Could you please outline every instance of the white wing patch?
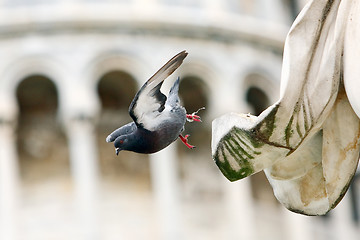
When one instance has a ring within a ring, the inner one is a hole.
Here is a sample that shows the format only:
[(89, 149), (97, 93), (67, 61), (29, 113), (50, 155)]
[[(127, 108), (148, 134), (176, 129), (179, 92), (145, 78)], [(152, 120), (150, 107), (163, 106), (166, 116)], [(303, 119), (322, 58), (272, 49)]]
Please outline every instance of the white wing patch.
[(170, 108), (169, 106), (166, 106), (164, 110), (160, 113), (161, 112), (156, 112), (145, 114), (143, 114), (140, 120), (144, 128), (150, 131), (154, 131), (158, 129), (160, 127), (158, 123), (163, 122), (171, 119)]
[(165, 95), (161, 93), (160, 89), (162, 84), (164, 80), (176, 70), (182, 63), (184, 59), (187, 55), (186, 51), (181, 52), (171, 59), (150, 78), (141, 88), (135, 96), (129, 108), (129, 113), (138, 127), (142, 127), (150, 131), (154, 130), (158, 124), (170, 117), (169, 113), (170, 109), (165, 111), (166, 108), (165, 103), (167, 99)]

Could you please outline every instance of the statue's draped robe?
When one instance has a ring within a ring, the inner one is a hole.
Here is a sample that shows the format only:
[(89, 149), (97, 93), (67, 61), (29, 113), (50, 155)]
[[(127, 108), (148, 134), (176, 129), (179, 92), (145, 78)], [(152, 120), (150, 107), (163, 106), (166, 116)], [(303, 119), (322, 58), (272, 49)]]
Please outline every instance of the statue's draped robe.
[(309, 2), (297, 18), (290, 30), (285, 43), (281, 84), (280, 99), (257, 117), (249, 115), (231, 113), (213, 120), (212, 145), (213, 158), (222, 172), (229, 180), (234, 181), (264, 170), (278, 200), (290, 210), (308, 215), (321, 215), (334, 208), (344, 195), (357, 168), (360, 146), (360, 38), (360, 2), (349, 0), (314, 0)]

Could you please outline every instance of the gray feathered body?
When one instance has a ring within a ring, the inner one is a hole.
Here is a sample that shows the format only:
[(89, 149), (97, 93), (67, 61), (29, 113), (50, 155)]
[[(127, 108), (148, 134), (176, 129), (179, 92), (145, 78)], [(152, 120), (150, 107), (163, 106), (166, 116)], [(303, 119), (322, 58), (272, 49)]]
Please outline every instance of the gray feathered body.
[(130, 140), (126, 146), (124, 146), (122, 150), (126, 150), (135, 152), (140, 153), (154, 153), (159, 151), (163, 149), (169, 145), (176, 140), (183, 130), (184, 125), (186, 121), (186, 113), (183, 107), (179, 107), (169, 114), (171, 116), (175, 119), (175, 121), (170, 119), (163, 122), (162, 123), (157, 130), (151, 131), (147, 130), (143, 128), (137, 128), (131, 135), (126, 136)]
[[(176, 140), (183, 130), (186, 120), (186, 112), (185, 108), (181, 106), (178, 95), (179, 85), (179, 77), (170, 90), (168, 98), (163, 95), (157, 96), (163, 100), (165, 100), (159, 112), (154, 115), (151, 119), (146, 121), (142, 124), (136, 124), (136, 122), (132, 122), (125, 125), (116, 130), (109, 135), (106, 140), (108, 142), (114, 141), (114, 145), (116, 149), (117, 154), (122, 150), (126, 150), (141, 153), (154, 153), (166, 147)], [(131, 104), (130, 109), (135, 105), (138, 100), (135, 96), (133, 101), (135, 104)], [(156, 92), (153, 97), (157, 97), (155, 95), (160, 93)]]

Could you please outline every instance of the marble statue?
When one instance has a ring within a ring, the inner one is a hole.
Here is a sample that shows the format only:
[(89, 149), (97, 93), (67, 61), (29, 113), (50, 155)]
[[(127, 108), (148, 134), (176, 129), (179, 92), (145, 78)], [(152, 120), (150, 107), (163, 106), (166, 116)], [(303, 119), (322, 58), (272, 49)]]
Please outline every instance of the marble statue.
[(276, 197), (283, 205), (291, 211), (307, 215), (323, 215), (332, 209), (339, 203), (346, 192), (357, 168), (360, 148), (360, 45), (360, 2), (349, 0), (312, 0), (306, 5), (293, 24), (289, 32), (285, 43), (279, 100), (263, 112), (258, 117), (246, 114), (229, 113), (214, 120), (212, 124), (212, 155), (215, 162), (225, 177), (233, 182), (264, 170)]

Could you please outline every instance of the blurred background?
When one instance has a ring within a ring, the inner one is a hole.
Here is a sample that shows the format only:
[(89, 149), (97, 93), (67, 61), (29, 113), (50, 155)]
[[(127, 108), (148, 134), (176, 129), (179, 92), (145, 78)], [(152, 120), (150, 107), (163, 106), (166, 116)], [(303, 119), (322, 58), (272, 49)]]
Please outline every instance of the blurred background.
[[(276, 201), (271, 188), (262, 172), (243, 180), (232, 183), (225, 179), (212, 161), (210, 148), (212, 119), (230, 111), (258, 114), (278, 99), (284, 39), (292, 23), (307, 0), (102, 0), (0, 0), (0, 240), (127, 239), (131, 240), (146, 239), (174, 240), (179, 239), (242, 239), (246, 240), (269, 239), (279, 240), (298, 239), (359, 239), (359, 181), (356, 177), (350, 190), (336, 209), (325, 217), (307, 217), (289, 212)], [(184, 63), (165, 83), (170, 86), (177, 76), (181, 76), (180, 94), (182, 103), (190, 113), (205, 105), (206, 110), (200, 112), (203, 123), (186, 123), (185, 133), (191, 135), (190, 143), (198, 147), (190, 151), (179, 140), (158, 154), (144, 155), (123, 151), (116, 157), (113, 145), (105, 142), (106, 136), (117, 127), (131, 121), (127, 111), (133, 96), (145, 81), (173, 56), (183, 50), (187, 50), (189, 54)]]

